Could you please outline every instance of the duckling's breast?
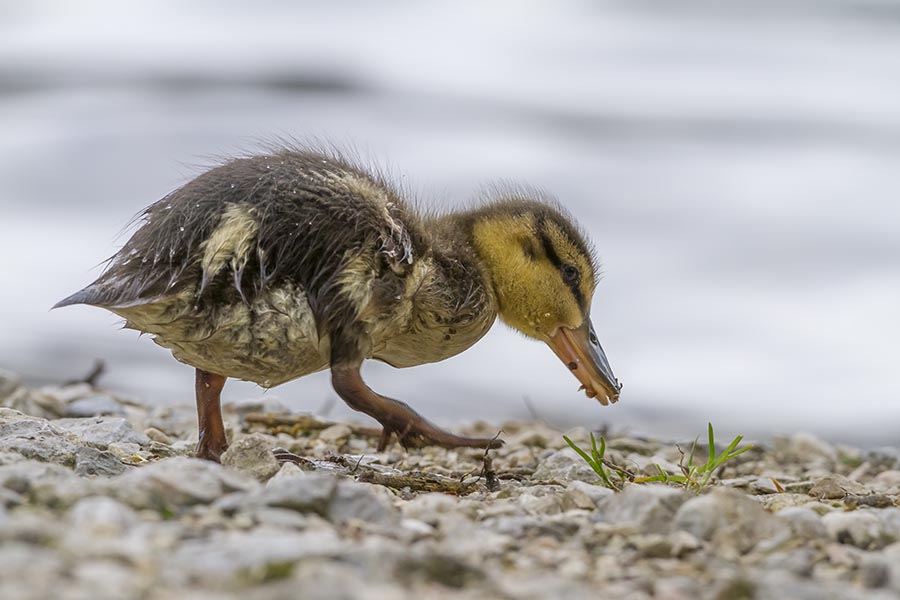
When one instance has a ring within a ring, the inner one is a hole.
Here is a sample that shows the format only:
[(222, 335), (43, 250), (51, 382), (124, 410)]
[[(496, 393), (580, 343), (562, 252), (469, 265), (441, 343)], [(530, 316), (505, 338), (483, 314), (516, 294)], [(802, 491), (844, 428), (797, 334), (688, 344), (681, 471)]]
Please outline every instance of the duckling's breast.
[(469, 348), (488, 332), (496, 317), (493, 299), (481, 275), (473, 264), (459, 261), (431, 257), (421, 261), (407, 282), (408, 296), (397, 305), (406, 309), (397, 312), (391, 323), (399, 323), (377, 338), (372, 357), (397, 367), (407, 367), (440, 361), (456, 355)]

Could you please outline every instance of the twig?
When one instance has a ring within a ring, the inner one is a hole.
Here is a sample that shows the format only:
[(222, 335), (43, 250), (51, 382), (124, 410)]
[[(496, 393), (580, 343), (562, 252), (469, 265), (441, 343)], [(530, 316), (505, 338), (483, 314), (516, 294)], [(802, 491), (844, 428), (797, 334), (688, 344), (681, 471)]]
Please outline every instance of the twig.
[[(485, 449), (482, 459), (483, 466), (479, 477), (484, 476), (486, 485), (489, 491), (493, 492), (498, 490), (500, 487), (499, 481), (497, 479), (496, 474), (492, 467), (492, 459), (489, 454), (491, 443)], [(500, 429), (491, 441), (492, 443), (499, 438), (502, 433), (502, 429)]]
[(314, 470), (315, 466), (314, 463), (305, 458), (304, 458), (281, 447), (273, 448), (273, 453), (277, 461), (281, 464), (289, 462), (294, 463), (304, 470)]
[(380, 485), (398, 490), (408, 489), (419, 492), (439, 492), (448, 493), (460, 496), (467, 495), (477, 490), (475, 483), (467, 483), (429, 473), (413, 472), (403, 475), (388, 475), (372, 469), (365, 469), (357, 477), (358, 481)]
[[(245, 423), (260, 425), (275, 433), (287, 433), (295, 437), (302, 433), (318, 432), (335, 424), (331, 422), (323, 421), (309, 415), (277, 415), (262, 413), (249, 413), (244, 416)], [(353, 434), (361, 437), (380, 438), (382, 431), (378, 429), (347, 424)]]
[(64, 386), (80, 384), (87, 384), (92, 387), (96, 387), (97, 382), (106, 369), (105, 361), (101, 359), (96, 359), (92, 370), (84, 377), (80, 379), (70, 380), (63, 383)]

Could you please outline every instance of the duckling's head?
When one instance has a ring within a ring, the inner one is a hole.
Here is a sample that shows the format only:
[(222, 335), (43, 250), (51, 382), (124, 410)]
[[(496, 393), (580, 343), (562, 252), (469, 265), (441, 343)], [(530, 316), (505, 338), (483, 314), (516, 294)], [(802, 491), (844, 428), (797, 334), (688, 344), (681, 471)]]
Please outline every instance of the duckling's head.
[(617, 401), (621, 387), (613, 373), (590, 320), (590, 307), (599, 273), (594, 253), (572, 218), (554, 202), (532, 194), (514, 193), (489, 203), (471, 214), (472, 243), (488, 272), (497, 299), (499, 316), (504, 322), (527, 336), (546, 342), (579, 380), (589, 397), (597, 397), (602, 404)]

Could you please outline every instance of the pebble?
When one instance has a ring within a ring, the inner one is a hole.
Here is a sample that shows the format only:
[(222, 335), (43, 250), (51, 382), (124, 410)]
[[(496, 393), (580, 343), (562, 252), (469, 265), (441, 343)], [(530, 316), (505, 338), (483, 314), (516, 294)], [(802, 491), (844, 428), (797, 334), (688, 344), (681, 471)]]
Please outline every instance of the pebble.
[(173, 439), (167, 434), (159, 429), (155, 427), (149, 427), (144, 430), (144, 434), (152, 441), (167, 445), (173, 445)]
[(27, 458), (35, 459), (44, 462), (50, 462), (69, 465), (74, 464), (76, 451), (80, 445), (75, 437), (42, 418), (30, 417), (10, 408), (0, 408), (0, 452), (12, 452)]
[(110, 396), (102, 394), (98, 394), (76, 399), (66, 405), (64, 416), (77, 418), (88, 417), (103, 415), (125, 415), (125, 409), (120, 403)]
[(674, 517), (673, 527), (678, 530), (686, 531), (699, 539), (713, 542), (716, 545), (728, 545), (743, 553), (747, 553), (763, 540), (775, 535), (779, 528), (774, 516), (762, 508), (760, 504), (745, 494), (731, 489), (719, 488), (708, 494), (690, 499), (680, 507)]
[(178, 513), (186, 507), (199, 504), (209, 504), (232, 491), (248, 491), (256, 489), (259, 484), (254, 479), (205, 460), (180, 457), (172, 457), (131, 470), (118, 477), (105, 480), (105, 492), (135, 508), (149, 508), (168, 515)]
[(863, 509), (849, 512), (833, 512), (823, 516), (822, 521), (831, 539), (842, 544), (848, 544), (863, 549), (877, 549), (883, 547), (894, 540), (891, 531), (888, 531), (881, 519), (870, 510)]
[(810, 508), (801, 506), (799, 507), (789, 507), (777, 512), (776, 517), (786, 523), (795, 537), (807, 540), (815, 540), (822, 539), (828, 536), (828, 532), (819, 514)]
[(341, 424), (337, 424), (326, 428), (319, 432), (318, 439), (324, 442), (335, 445), (340, 445), (349, 439), (353, 431), (348, 426)]
[(252, 434), (241, 438), (231, 444), (221, 457), (222, 464), (246, 473), (261, 481), (266, 481), (279, 471), (280, 466), (273, 452), (274, 445), (270, 437), (260, 434)]
[(75, 463), (74, 470), (77, 475), (86, 476), (97, 476), (112, 477), (121, 474), (126, 471), (129, 467), (123, 463), (113, 454), (107, 451), (98, 450), (92, 447), (85, 446), (77, 449), (75, 453)]
[(783, 455), (784, 459), (791, 462), (798, 462), (812, 466), (824, 466), (829, 469), (834, 467), (838, 457), (837, 452), (834, 447), (817, 437), (809, 433), (799, 432), (787, 438), (776, 437), (774, 443), (774, 449), (776, 453)]
[(141, 432), (137, 431), (129, 421), (121, 417), (100, 416), (85, 418), (65, 418), (54, 421), (54, 425), (76, 435), (87, 444), (103, 450), (107, 449), (111, 443), (127, 444), (135, 444), (139, 446), (146, 446), (150, 445), (150, 439)]
[(820, 499), (844, 499), (848, 494), (859, 495), (865, 495), (869, 494), (869, 490), (864, 486), (846, 477), (838, 475), (829, 475), (817, 480), (808, 493), (811, 496)]
[(598, 506), (597, 520), (615, 523), (632, 525), (642, 530), (667, 531), (671, 528), (673, 518), (681, 506), (689, 497), (685, 492), (671, 487), (653, 484), (627, 486), (625, 490), (601, 500)]

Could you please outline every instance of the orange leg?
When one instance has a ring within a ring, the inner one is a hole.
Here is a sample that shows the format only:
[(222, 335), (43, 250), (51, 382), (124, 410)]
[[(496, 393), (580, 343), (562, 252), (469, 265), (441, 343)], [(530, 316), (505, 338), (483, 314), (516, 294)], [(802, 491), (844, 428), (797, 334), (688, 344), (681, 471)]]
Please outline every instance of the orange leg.
[(441, 429), (428, 421), (404, 403), (378, 394), (369, 388), (362, 379), (358, 367), (332, 368), (332, 381), (335, 391), (351, 408), (369, 415), (383, 425), (383, 433), (377, 449), (381, 452), (390, 440), (392, 434), (396, 434), (404, 447), (417, 447), (433, 445), (451, 448), (456, 447), (497, 448), (503, 444), (502, 440), (486, 438), (474, 438), (459, 436)]
[(196, 452), (196, 457), (218, 462), (228, 445), (221, 410), (220, 395), (226, 381), (226, 377), (197, 369), (195, 385), (199, 430), (199, 441)]

